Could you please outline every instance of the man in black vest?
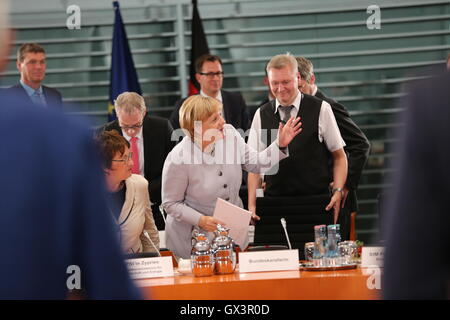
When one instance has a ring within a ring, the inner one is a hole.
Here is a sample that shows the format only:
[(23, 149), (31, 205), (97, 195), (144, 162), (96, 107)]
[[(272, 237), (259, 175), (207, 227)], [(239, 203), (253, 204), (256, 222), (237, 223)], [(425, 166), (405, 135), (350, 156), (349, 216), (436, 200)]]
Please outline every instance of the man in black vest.
[(370, 143), (365, 135), (350, 117), (348, 110), (343, 105), (332, 99), (327, 97), (323, 93), (315, 84), (315, 76), (313, 70), (313, 65), (311, 61), (303, 57), (296, 57), (298, 68), (300, 75), (299, 89), (302, 93), (314, 96), (329, 103), (337, 122), (341, 135), (346, 144), (344, 149), (348, 158), (348, 174), (344, 190), (344, 196), (342, 206), (346, 205), (350, 214), (358, 210), (356, 192), (357, 187), (364, 167), (368, 159), (370, 150)]
[[(232, 125), (237, 129), (241, 129), (245, 132), (249, 127), (250, 122), (246, 104), (241, 94), (222, 90), (223, 80), (223, 72), (221, 58), (215, 55), (206, 54), (199, 57), (196, 62), (196, 78), (200, 85), (200, 94), (206, 96), (214, 98), (222, 102), (223, 106), (223, 116), (226, 122)], [(174, 129), (180, 128), (179, 119), (179, 110), (186, 99), (186, 97), (176, 102), (175, 108), (170, 117), (170, 121)]]
[[(280, 162), (277, 174), (265, 175), (265, 196), (300, 196), (326, 194), (329, 192), (329, 184), (333, 182), (332, 198), (325, 210), (333, 209), (335, 223), (337, 222), (347, 174), (347, 159), (343, 148), (345, 144), (341, 136), (330, 106), (327, 102), (318, 99), (309, 95), (301, 94), (298, 88), (299, 79), (298, 66), (296, 58), (289, 54), (274, 56), (267, 66), (270, 87), (276, 99), (265, 104), (256, 111), (252, 124), (249, 137), (249, 145), (258, 150), (262, 150), (276, 138), (273, 130), (278, 128), (280, 121), (286, 121), (291, 117), (300, 116), (303, 130), (289, 145), (289, 158)], [(248, 204), (254, 219), (260, 220), (256, 213), (256, 189), (261, 185), (261, 177), (256, 174), (249, 174), (248, 187)], [(333, 167), (331, 172), (328, 163), (330, 155), (333, 160)]]
[(46, 57), (44, 48), (36, 43), (26, 43), (21, 46), (17, 52), (17, 60), (16, 64), (21, 76), (19, 83), (6, 89), (4, 89), (2, 94), (7, 95), (14, 96), (28, 104), (32, 103), (37, 106), (42, 107), (52, 106), (53, 107), (61, 108), (62, 104), (61, 94), (55, 89), (42, 85), (44, 79), (46, 74)]

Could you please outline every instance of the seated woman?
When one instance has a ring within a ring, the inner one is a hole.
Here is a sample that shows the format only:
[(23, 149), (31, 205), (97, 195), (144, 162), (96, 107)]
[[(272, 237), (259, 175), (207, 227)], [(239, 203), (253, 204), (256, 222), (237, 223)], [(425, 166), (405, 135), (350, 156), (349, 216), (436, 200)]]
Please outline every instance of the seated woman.
[(127, 254), (147, 252), (157, 252), (159, 247), (159, 238), (158, 231), (155, 225), (150, 205), (147, 180), (140, 175), (132, 174), (131, 170), (133, 165), (129, 142), (116, 131), (112, 130), (99, 133), (96, 138), (96, 144), (99, 150), (106, 179), (106, 183), (110, 198), (110, 212), (115, 221), (120, 228), (120, 235), (123, 251)]
[(242, 169), (247, 171), (260, 173), (268, 170), (282, 159), (287, 157), (286, 148), (295, 136), (301, 131), (299, 119), (290, 118), (285, 125), (280, 124), (278, 131), (278, 139), (266, 149), (259, 153), (249, 147), (233, 126), (226, 124), (221, 115), (222, 105), (217, 99), (196, 95), (188, 98), (183, 104), (179, 112), (180, 125), (186, 135), (182, 141), (169, 153), (164, 165), (162, 177), (162, 204), (168, 215), (166, 222), (166, 245), (176, 256), (189, 259), (191, 250), (191, 234), (194, 227), (199, 227), (202, 232), (210, 232), (215, 230), (219, 221), (212, 217), (217, 199), (221, 198), (239, 207), (243, 207), (239, 194), (242, 178)]

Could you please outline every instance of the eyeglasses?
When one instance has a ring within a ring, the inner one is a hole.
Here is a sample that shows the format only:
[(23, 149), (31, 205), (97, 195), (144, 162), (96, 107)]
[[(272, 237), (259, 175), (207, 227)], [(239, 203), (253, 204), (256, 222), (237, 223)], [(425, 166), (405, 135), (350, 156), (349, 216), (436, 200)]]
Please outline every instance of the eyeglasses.
[(128, 156), (125, 156), (121, 159), (112, 159), (112, 161), (117, 162), (125, 162), (125, 163), (129, 162), (132, 157), (132, 152), (129, 152)]
[(123, 130), (133, 130), (141, 128), (143, 125), (143, 123), (139, 123), (141, 124), (136, 124), (132, 126), (121, 126), (119, 127)]
[(220, 71), (222, 72), (214, 72), (216, 73), (212, 72), (206, 73), (201, 72), (198, 74), (203, 75), (207, 77), (212, 79), (213, 78), (216, 76), (221, 77), (223, 76), (224, 72)]

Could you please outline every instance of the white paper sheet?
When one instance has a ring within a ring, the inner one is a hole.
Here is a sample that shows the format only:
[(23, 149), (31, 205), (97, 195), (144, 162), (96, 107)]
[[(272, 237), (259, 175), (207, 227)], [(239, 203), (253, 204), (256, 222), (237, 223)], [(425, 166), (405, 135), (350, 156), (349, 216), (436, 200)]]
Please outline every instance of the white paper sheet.
[(243, 251), (248, 244), (248, 230), (251, 217), (251, 212), (243, 209), (224, 200), (218, 197), (216, 204), (213, 217), (218, 219), (224, 222), (226, 227), (230, 229), (229, 236), (240, 246)]

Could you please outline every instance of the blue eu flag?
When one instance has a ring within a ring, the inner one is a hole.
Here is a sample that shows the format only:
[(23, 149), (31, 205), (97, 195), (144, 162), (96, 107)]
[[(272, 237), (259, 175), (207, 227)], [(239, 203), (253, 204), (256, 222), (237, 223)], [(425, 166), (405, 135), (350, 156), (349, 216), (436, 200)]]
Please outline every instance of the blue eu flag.
[(114, 108), (114, 102), (118, 95), (124, 92), (135, 92), (141, 95), (142, 94), (136, 71), (130, 49), (120, 10), (118, 1), (114, 1), (113, 5), (115, 12), (115, 17), (113, 34), (110, 79), (109, 102), (108, 115), (109, 121), (116, 120), (116, 114)]

